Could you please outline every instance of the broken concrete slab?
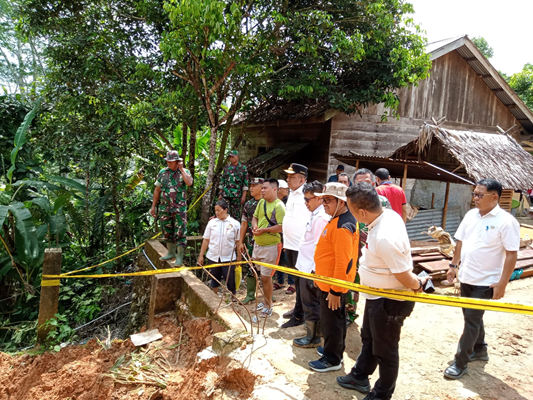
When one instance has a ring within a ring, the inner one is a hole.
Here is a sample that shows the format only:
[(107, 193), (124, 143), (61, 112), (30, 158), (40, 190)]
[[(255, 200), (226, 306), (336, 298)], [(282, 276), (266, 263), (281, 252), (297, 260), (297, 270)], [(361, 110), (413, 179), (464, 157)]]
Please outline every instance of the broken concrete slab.
[(153, 329), (141, 333), (129, 335), (132, 342), (135, 346), (141, 346), (152, 342), (160, 339), (164, 336), (157, 330), (159, 329)]
[(227, 355), (233, 351), (241, 347), (243, 344), (252, 343), (253, 339), (245, 330), (241, 329), (234, 329), (223, 332), (216, 333), (213, 335), (213, 339), (212, 348), (215, 353), (221, 355)]

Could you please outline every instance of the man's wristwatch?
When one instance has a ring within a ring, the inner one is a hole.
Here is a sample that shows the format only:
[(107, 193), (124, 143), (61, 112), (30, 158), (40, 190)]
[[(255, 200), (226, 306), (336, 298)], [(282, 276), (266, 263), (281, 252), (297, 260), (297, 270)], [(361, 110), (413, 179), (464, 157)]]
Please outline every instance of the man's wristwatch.
[(419, 285), (418, 289), (415, 290), (417, 291), (419, 291), (423, 288), (423, 284), (421, 280), (420, 279), (416, 279), (419, 281)]
[(452, 268), (453, 268), (457, 269), (458, 267), (459, 266), (451, 263), (449, 263), (449, 267)]

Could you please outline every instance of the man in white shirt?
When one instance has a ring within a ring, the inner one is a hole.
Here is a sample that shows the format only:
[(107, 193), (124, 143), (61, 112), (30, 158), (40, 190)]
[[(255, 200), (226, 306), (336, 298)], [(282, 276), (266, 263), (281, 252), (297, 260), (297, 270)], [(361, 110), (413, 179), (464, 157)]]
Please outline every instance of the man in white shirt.
[[(314, 255), (316, 246), (325, 227), (330, 220), (330, 216), (326, 214), (323, 204), (323, 198), (313, 194), (324, 192), (324, 185), (318, 181), (303, 184), (303, 191), (307, 209), (311, 212), (311, 216), (306, 225), (305, 232), (299, 247), (296, 269), (303, 272), (311, 273), (315, 273), (315, 266)], [(321, 341), (320, 321), (320, 290), (315, 286), (314, 281), (309, 279), (299, 278), (300, 295), (304, 313), (304, 318), (306, 326), (306, 335), (301, 338), (293, 339), (293, 345), (297, 347), (309, 348), (314, 347), (318, 347)]]
[[(419, 278), (412, 272), (413, 266), (410, 245), (405, 225), (401, 217), (392, 210), (383, 209), (378, 193), (371, 185), (365, 182), (353, 184), (346, 192), (348, 208), (355, 218), (368, 226), (367, 244), (362, 253), (359, 272), (362, 285), (387, 289), (421, 291), (428, 278)], [(363, 400), (390, 400), (394, 391), (399, 369), (399, 343), (401, 330), (404, 321), (411, 313), (414, 307), (414, 302), (393, 300), (377, 296), (362, 294), (366, 299), (363, 321), (361, 330), (362, 348), (355, 365), (347, 376), (337, 378), (338, 384), (344, 388), (357, 390), (362, 393), (369, 393)], [(379, 378), (376, 382), (372, 391), (368, 377), (373, 374), (379, 365)]]
[[(494, 179), (484, 179), (478, 182), (472, 194), (476, 207), (466, 214), (455, 235), (457, 240), (453, 258), (447, 274), (448, 281), (453, 281), (460, 262), (459, 277), (462, 297), (499, 300), (504, 296), (506, 287), (515, 267), (520, 241), (520, 226), (516, 219), (510, 214), (499, 207), (498, 202), (502, 192), (502, 185)], [(488, 361), (487, 347), (483, 320), (484, 310), (462, 309), (465, 323), (453, 364), (445, 370), (444, 377), (451, 379), (460, 379), (468, 370), (467, 365), (469, 361)]]
[[(306, 181), (308, 170), (306, 166), (300, 164), (292, 163), (289, 168), (284, 171), (287, 173), (287, 183), (290, 189), (289, 196), (286, 205), (286, 211), (283, 226), (283, 246), (285, 251), (288, 268), (295, 268), (297, 261), (300, 242), (305, 232), (306, 224), (310, 217), (311, 213), (306, 206), (303, 190), (303, 186)], [(282, 315), (290, 319), (280, 326), (283, 328), (298, 326), (304, 324), (304, 313), (300, 296), (299, 281), (299, 277), (294, 277), (296, 293), (296, 299), (294, 309)]]

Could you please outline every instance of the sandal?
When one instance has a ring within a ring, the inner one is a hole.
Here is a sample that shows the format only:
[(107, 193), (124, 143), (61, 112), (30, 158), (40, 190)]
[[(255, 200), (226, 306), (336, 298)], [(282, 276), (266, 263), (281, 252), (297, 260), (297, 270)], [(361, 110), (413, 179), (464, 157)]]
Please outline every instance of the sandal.
[(281, 289), (285, 287), (284, 285), (281, 285), (277, 283), (274, 283), (273, 286), (273, 290), (277, 290)]
[(267, 318), (271, 316), (273, 312), (273, 308), (267, 308), (265, 307), (262, 311), (260, 315), (261, 318)]
[(294, 287), (290, 286), (289, 286), (286, 291), (285, 294), (289, 294), (288, 295), (296, 293), (296, 289)]

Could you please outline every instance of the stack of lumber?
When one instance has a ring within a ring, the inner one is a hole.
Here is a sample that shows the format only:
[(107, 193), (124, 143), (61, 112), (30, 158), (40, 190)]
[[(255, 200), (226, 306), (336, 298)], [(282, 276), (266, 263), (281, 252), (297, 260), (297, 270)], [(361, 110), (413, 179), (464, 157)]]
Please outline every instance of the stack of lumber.
[[(435, 273), (441, 271), (446, 271), (449, 267), (449, 262), (450, 260), (441, 255), (440, 257), (433, 253), (426, 253), (412, 257), (415, 265), (419, 265), (423, 269), (429, 273)], [(533, 266), (533, 249), (528, 248), (526, 249), (519, 250), (518, 255), (517, 262), (514, 269), (525, 269), (521, 277), (533, 276), (533, 268), (528, 268)], [(427, 254), (427, 259), (424, 260), (422, 256)], [(436, 258), (429, 259), (434, 256)]]

